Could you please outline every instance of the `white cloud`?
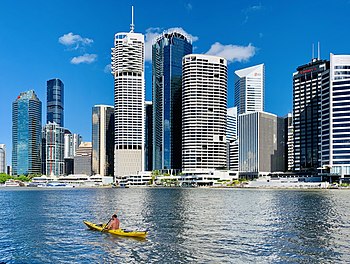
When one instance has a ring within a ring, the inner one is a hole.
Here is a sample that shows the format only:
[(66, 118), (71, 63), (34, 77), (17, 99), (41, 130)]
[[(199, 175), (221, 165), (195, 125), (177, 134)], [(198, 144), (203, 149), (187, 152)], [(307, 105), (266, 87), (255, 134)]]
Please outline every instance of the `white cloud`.
[(188, 33), (183, 29), (181, 28), (170, 28), (166, 30), (162, 30), (162, 29), (158, 27), (156, 28), (149, 28), (146, 30), (145, 39), (145, 61), (151, 61), (152, 59), (152, 45), (157, 37), (163, 33), (161, 32), (172, 31), (178, 31), (178, 32), (188, 36), (188, 37), (192, 39), (193, 42), (197, 41), (199, 38)]
[(97, 55), (95, 54), (87, 54), (87, 53), (81, 56), (75, 57), (74, 56), (71, 60), (71, 63), (74, 64), (79, 64), (83, 63), (90, 64), (97, 60)]
[(58, 39), (59, 43), (69, 47), (75, 46), (72, 48), (77, 49), (81, 46), (84, 46), (89, 45), (93, 43), (93, 40), (88, 38), (84, 38), (79, 35), (76, 35), (71, 32), (67, 34), (65, 34)]
[(106, 73), (111, 73), (111, 64), (109, 64), (105, 66), (104, 71)]
[(211, 48), (205, 54), (219, 56), (224, 58), (227, 59), (228, 63), (231, 63), (236, 61), (240, 62), (244, 62), (249, 60), (249, 59), (255, 55), (256, 51), (256, 47), (254, 47), (251, 43), (247, 46), (231, 45), (222, 45), (221, 43), (217, 42), (211, 46)]

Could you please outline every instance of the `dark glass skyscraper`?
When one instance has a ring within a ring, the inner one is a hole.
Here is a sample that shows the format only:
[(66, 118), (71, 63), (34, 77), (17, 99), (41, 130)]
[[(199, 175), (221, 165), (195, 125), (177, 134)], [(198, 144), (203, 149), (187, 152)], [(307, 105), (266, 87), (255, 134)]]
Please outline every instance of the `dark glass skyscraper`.
[(12, 158), (13, 175), (25, 175), (41, 173), (41, 157), (40, 153), (41, 147), (41, 118), (42, 104), (33, 90), (25, 92), (21, 93), (13, 103), (12, 110), (12, 139), (13, 143)]
[(161, 35), (152, 46), (152, 72), (153, 94), (153, 169), (157, 170), (164, 169), (181, 169), (182, 149), (181, 144), (182, 138), (182, 58), (186, 55), (192, 53), (192, 46), (191, 39), (181, 32), (175, 31), (169, 31)]
[(146, 100), (145, 105), (145, 171), (152, 171), (153, 165), (152, 167), (153, 155), (153, 146), (152, 142), (153, 138), (153, 106), (152, 102)]
[(308, 173), (316, 173), (318, 168), (320, 167), (320, 145), (321, 123), (321, 99), (322, 77), (323, 73), (329, 69), (329, 61), (314, 59), (310, 63), (301, 66), (297, 68), (297, 72), (293, 73), (293, 120), (294, 132), (293, 136), (294, 152), (294, 171), (298, 171)]
[(55, 78), (47, 81), (47, 123), (51, 122), (51, 123), (55, 122), (57, 124), (61, 127), (64, 127), (64, 86), (63, 82), (59, 79)]

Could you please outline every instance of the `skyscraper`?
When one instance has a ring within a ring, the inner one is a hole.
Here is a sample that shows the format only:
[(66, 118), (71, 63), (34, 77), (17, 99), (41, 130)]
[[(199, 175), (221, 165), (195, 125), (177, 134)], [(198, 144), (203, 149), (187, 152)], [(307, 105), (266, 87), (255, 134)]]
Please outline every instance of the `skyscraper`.
[(144, 124), (145, 120), (144, 115), (145, 82), (144, 75), (144, 35), (134, 32), (133, 18), (129, 33), (119, 33), (115, 34), (114, 43), (114, 48), (112, 48), (112, 60), (111, 67), (114, 78), (114, 93), (115, 115), (115, 150), (114, 175), (118, 177), (144, 170), (144, 132), (145, 134)]
[(2, 173), (6, 173), (7, 169), (6, 171), (6, 148), (5, 144), (0, 144), (0, 174)]
[(153, 106), (151, 101), (146, 101), (145, 104), (145, 166), (144, 170), (147, 171), (152, 171), (153, 165), (153, 114)]
[(294, 147), (294, 171), (299, 171), (309, 173), (316, 173), (318, 168), (320, 167), (320, 159), (321, 109), (321, 93), (323, 73), (329, 69), (329, 62), (324, 60), (314, 59), (310, 63), (301, 66), (297, 68), (297, 72), (293, 73), (293, 117), (294, 133), (293, 137)]
[(64, 86), (63, 82), (59, 79), (55, 78), (47, 81), (47, 123), (51, 122), (51, 123), (55, 122), (57, 124), (61, 127), (64, 127)]
[(91, 171), (92, 165), (92, 143), (90, 142), (82, 142), (76, 152), (76, 154), (74, 157), (74, 174), (84, 174), (89, 176), (92, 175), (92, 169)]
[(330, 54), (330, 65), (329, 70), (322, 72), (322, 88), (320, 100), (321, 103), (320, 108), (321, 117), (320, 130), (320, 143), (321, 147), (320, 164), (322, 168), (330, 168), (330, 172), (349, 177), (350, 173), (350, 55), (336, 55)]
[(238, 120), (237, 111), (237, 107), (232, 107), (227, 109), (227, 132), (226, 134), (227, 140), (233, 140), (237, 139), (237, 126)]
[(234, 106), (237, 106), (238, 110), (238, 114), (250, 113), (260, 111), (264, 111), (264, 91), (265, 87), (264, 78), (264, 64), (260, 64), (255, 66), (235, 71), (235, 83)]
[(192, 40), (185, 33), (178, 30), (173, 30), (164, 33), (158, 37), (152, 47), (152, 66), (153, 104), (153, 169), (157, 170), (166, 169), (181, 169), (181, 157), (182, 153), (181, 148), (181, 122), (182, 100), (182, 60), (183, 56), (192, 53)]
[(226, 137), (227, 99), (227, 61), (223, 58), (215, 56), (196, 54), (186, 55), (183, 59), (183, 73), (182, 82), (183, 86), (182, 111), (182, 166), (184, 170), (216, 169), (226, 167)]
[(238, 130), (239, 144), (239, 171), (246, 172), (242, 174), (251, 177), (256, 177), (266, 175), (271, 172), (284, 171), (285, 167), (284, 157), (285, 153), (284, 132), (284, 119), (272, 114), (264, 112), (255, 112), (239, 115), (239, 126)]
[(22, 175), (37, 174), (41, 173), (41, 118), (42, 104), (33, 90), (22, 92), (13, 103), (12, 108), (12, 144), (13, 148), (12, 153), (12, 161), (13, 175)]
[(98, 174), (103, 176), (114, 175), (114, 107), (106, 105), (95, 105), (92, 109), (92, 174)]
[(43, 127), (42, 136), (42, 142), (43, 146), (42, 151), (42, 173), (50, 176), (51, 175), (60, 176), (64, 175), (64, 135), (65, 129), (59, 126), (58, 124), (50, 122)]

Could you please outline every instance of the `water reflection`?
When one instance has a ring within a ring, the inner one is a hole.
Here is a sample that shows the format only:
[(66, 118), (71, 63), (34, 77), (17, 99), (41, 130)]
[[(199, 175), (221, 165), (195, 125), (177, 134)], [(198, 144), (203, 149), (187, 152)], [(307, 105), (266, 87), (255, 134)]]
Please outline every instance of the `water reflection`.
[[(46, 263), (50, 262), (69, 263), (153, 263), (248, 263), (323, 263), (346, 262), (350, 257), (349, 249), (350, 223), (350, 191), (295, 191), (228, 189), (198, 189), (131, 188), (123, 189), (40, 190), (36, 189), (0, 190), (0, 261), (11, 263)], [(90, 220), (96, 222), (106, 222), (115, 210), (117, 210), (123, 227), (130, 228), (149, 229), (149, 236), (144, 240), (119, 237), (104, 233), (88, 230), (81, 220)]]

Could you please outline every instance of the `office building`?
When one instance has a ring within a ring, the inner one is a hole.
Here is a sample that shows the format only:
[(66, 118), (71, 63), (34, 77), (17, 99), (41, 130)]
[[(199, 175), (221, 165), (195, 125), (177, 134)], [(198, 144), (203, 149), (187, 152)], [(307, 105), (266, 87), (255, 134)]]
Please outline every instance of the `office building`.
[(92, 174), (98, 174), (102, 176), (114, 175), (114, 107), (106, 105), (95, 105), (92, 109)]
[[(338, 55), (330, 54), (330, 66), (328, 70), (327, 63), (321, 63), (320, 67), (323, 66), (322, 70), (317, 71), (322, 71), (322, 88), (319, 102), (321, 102), (320, 108), (321, 122), (317, 122), (320, 126), (320, 144), (321, 148), (320, 163), (322, 170), (326, 169), (326, 172), (335, 173), (344, 177), (350, 177), (350, 55)], [(319, 80), (316, 84), (319, 85)]]
[(232, 107), (227, 109), (227, 131), (226, 136), (228, 141), (230, 140), (237, 139), (237, 120), (238, 122), (237, 115), (237, 107)]
[(228, 169), (234, 171), (239, 171), (239, 141), (237, 140), (231, 140), (229, 141), (229, 145), (228, 152), (229, 150), (228, 161)]
[(144, 115), (145, 88), (144, 67), (144, 35), (139, 33), (134, 33), (133, 18), (129, 33), (124, 32), (115, 34), (114, 43), (114, 48), (112, 48), (112, 58), (111, 67), (114, 78), (115, 129), (115, 150), (114, 175), (120, 177), (125, 175), (134, 174), (144, 169), (144, 138), (145, 128), (144, 124), (145, 120)]
[(76, 152), (76, 151), (82, 142), (82, 136), (78, 134), (74, 133), (72, 133), (67, 129), (65, 129), (64, 140), (64, 158), (72, 158), (75, 156)]
[(260, 64), (255, 66), (235, 71), (235, 79), (234, 104), (237, 108), (238, 114), (251, 113), (259, 111), (264, 111), (265, 76), (264, 75), (265, 70), (264, 64)]
[(1, 173), (5, 173), (7, 172), (6, 167), (7, 169), (6, 165), (7, 167), (6, 160), (6, 148), (5, 144), (0, 144), (0, 175)]
[(55, 78), (47, 81), (47, 123), (50, 123), (49, 122), (58, 124), (60, 127), (64, 127), (64, 86), (63, 82), (59, 79)]
[(310, 63), (301, 66), (297, 68), (297, 72), (293, 73), (293, 121), (294, 133), (293, 137), (294, 147), (294, 171), (309, 174), (315, 174), (320, 166), (320, 155), (321, 115), (321, 95), (323, 74), (329, 69), (329, 61), (317, 59), (313, 59)]
[(153, 105), (151, 101), (146, 101), (145, 104), (145, 166), (144, 170), (147, 171), (152, 171), (153, 165), (153, 114)]
[(285, 153), (284, 130), (284, 119), (272, 114), (264, 112), (253, 112), (255, 113), (250, 113), (239, 115), (238, 129), (239, 147), (239, 170), (243, 176), (251, 178), (262, 176), (266, 176), (269, 172), (283, 172), (285, 169), (284, 157)]
[(293, 118), (292, 113), (288, 113), (286, 117), (285, 118), (285, 137), (286, 141), (285, 156), (286, 157), (285, 162), (286, 162), (285, 167), (287, 171), (293, 171), (294, 165), (294, 144), (293, 139), (294, 131), (293, 122)]
[(186, 55), (183, 59), (183, 74), (182, 79), (183, 83), (182, 114), (182, 149), (183, 153), (182, 160), (182, 164), (183, 170), (217, 169), (226, 167), (226, 135), (227, 131), (226, 127), (227, 111), (227, 62), (224, 58), (208, 55), (194, 54), (192, 55)]
[(84, 174), (89, 176), (92, 175), (92, 169), (91, 171), (92, 165), (92, 143), (90, 142), (82, 142), (76, 152), (76, 154), (74, 157), (74, 174)]
[(20, 175), (41, 174), (41, 138), (42, 104), (41, 102), (33, 90), (25, 92), (22, 92), (12, 104), (12, 144), (13, 148), (12, 153), (12, 169), (13, 175)]
[(157, 38), (152, 47), (152, 76), (153, 98), (153, 170), (172, 169), (181, 169), (181, 142), (182, 138), (181, 131), (182, 122), (181, 118), (182, 108), (182, 58), (186, 55), (192, 53), (192, 40), (185, 33), (178, 30), (174, 30), (165, 32)]
[(58, 124), (50, 122), (43, 127), (42, 136), (42, 173), (49, 176), (60, 176), (64, 175), (64, 137), (65, 129), (59, 126)]

